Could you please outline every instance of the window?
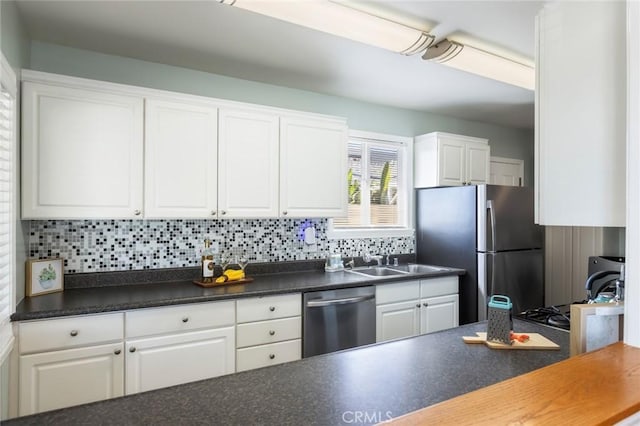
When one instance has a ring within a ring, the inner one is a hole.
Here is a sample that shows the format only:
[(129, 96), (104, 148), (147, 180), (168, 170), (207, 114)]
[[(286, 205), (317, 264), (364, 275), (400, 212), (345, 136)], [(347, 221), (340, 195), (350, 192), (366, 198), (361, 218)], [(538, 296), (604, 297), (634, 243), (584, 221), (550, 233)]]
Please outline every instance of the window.
[(345, 183), (348, 187), (348, 217), (333, 219), (330, 234), (336, 237), (347, 236), (355, 236), (354, 230), (361, 236), (386, 235), (405, 235), (410, 228), (409, 209), (411, 195), (410, 174), (410, 167), (411, 138), (407, 138), (352, 131), (348, 142), (348, 173)]
[(15, 76), (4, 57), (0, 55), (0, 210), (0, 364), (12, 349), (13, 339), (10, 321), (10, 316), (14, 308), (15, 275), (14, 270), (14, 237), (15, 233), (14, 200), (15, 187), (14, 180), (14, 165), (16, 114), (16, 81)]

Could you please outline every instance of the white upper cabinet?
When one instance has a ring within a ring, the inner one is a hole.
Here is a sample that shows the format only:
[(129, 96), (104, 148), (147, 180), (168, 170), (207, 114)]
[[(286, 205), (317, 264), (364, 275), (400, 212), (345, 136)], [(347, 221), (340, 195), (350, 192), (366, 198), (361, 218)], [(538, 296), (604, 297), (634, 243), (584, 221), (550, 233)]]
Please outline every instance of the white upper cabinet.
[(316, 118), (308, 118), (301, 116), (287, 116), (280, 118), (280, 215), (288, 217), (346, 217), (347, 203), (347, 128), (345, 120)]
[(142, 164), (143, 146), (143, 98), (107, 93), (102, 91), (28, 82), (24, 82), (22, 92), (22, 159), (22, 215), (23, 219), (56, 218), (137, 218), (142, 216), (143, 172)]
[(625, 226), (626, 126), (626, 48), (625, 33), (626, 29), (625, 2), (554, 2), (544, 6), (537, 18), (537, 69), (535, 155), (536, 222), (542, 225), (579, 226)]
[(425, 187), (473, 185), (488, 183), (489, 179), (490, 148), (486, 139), (472, 137), (439, 132), (435, 132), (415, 137), (414, 156), (414, 186), (418, 188)]
[(205, 103), (185, 102), (166, 100), (147, 99), (145, 107), (145, 209), (144, 213), (147, 218), (206, 218), (217, 217), (217, 107)]
[(476, 185), (489, 183), (490, 169), (490, 148), (487, 142), (465, 142), (466, 185)]
[(279, 118), (276, 114), (258, 111), (235, 109), (221, 109), (219, 113), (219, 144), (218, 207), (221, 218), (243, 217), (278, 217), (279, 175)]
[(347, 128), (345, 119), (267, 107), (31, 71), (23, 71), (23, 162), (22, 215), (23, 219), (159, 218), (233, 218), (328, 217), (345, 216), (347, 205)]

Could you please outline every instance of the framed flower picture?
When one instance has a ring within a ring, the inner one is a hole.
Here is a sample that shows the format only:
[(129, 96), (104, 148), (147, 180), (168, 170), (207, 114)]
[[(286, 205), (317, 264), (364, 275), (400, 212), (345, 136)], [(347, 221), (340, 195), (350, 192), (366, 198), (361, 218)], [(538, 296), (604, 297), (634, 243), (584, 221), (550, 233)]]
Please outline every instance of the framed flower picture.
[(59, 258), (51, 259), (28, 260), (26, 266), (26, 296), (36, 296), (49, 293), (58, 292), (63, 290), (63, 259)]

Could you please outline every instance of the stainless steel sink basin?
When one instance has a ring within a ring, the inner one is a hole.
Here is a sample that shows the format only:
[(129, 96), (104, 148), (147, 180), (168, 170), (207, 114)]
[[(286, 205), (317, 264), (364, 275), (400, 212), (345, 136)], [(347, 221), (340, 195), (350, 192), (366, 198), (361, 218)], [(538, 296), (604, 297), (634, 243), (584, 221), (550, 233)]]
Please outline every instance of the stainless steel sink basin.
[(415, 273), (420, 274), (433, 272), (448, 271), (450, 270), (450, 268), (435, 266), (419, 264), (408, 264), (410, 265), (390, 266), (389, 268), (394, 270), (401, 271), (407, 273)]
[(348, 272), (360, 275), (371, 277), (378, 277), (395, 276), (408, 274), (410, 272), (394, 269), (389, 268), (391, 267), (383, 267), (374, 266), (370, 267), (361, 267), (355, 268), (351, 270), (345, 270)]

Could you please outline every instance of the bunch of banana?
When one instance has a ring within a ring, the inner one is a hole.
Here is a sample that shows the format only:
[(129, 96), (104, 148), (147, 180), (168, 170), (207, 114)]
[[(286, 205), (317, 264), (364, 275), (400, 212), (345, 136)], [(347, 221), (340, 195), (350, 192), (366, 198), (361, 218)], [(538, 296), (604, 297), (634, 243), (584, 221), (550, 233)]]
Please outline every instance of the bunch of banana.
[(218, 283), (222, 283), (230, 281), (236, 281), (245, 278), (245, 276), (244, 271), (240, 270), (226, 269), (220, 277), (216, 278), (215, 282)]

